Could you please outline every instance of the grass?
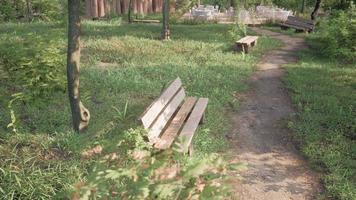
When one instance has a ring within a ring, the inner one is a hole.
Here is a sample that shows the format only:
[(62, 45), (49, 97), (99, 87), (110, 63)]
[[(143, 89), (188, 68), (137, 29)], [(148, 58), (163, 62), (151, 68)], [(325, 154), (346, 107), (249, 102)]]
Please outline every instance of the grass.
[[(279, 45), (277, 41), (262, 36), (258, 45), (249, 55), (235, 54), (230, 51), (231, 41), (227, 33), (231, 26), (227, 25), (202, 25), (196, 26), (172, 25), (172, 41), (163, 42), (156, 39), (160, 34), (160, 26), (143, 24), (121, 25), (115, 21), (83, 22), (82, 38), (83, 46), (81, 61), (81, 94), (83, 103), (91, 111), (91, 121), (88, 130), (82, 134), (76, 134), (71, 131), (70, 111), (66, 92), (61, 91), (53, 92), (42, 99), (36, 99), (25, 104), (20, 102), (13, 106), (17, 117), (18, 134), (5, 127), (11, 121), (7, 104), (14, 89), (13, 84), (8, 82), (0, 84), (0, 93), (6, 95), (0, 96), (0, 132), (0, 193), (4, 199), (45, 199), (62, 198), (72, 191), (74, 184), (86, 179), (94, 167), (98, 157), (83, 160), (79, 154), (84, 150), (99, 144), (104, 148), (102, 154), (119, 151), (116, 146), (130, 129), (140, 127), (135, 120), (160, 92), (167, 83), (176, 77), (180, 77), (189, 96), (209, 97), (210, 101), (208, 106), (206, 122), (199, 130), (194, 139), (194, 143), (197, 154), (223, 151), (227, 144), (224, 133), (230, 128), (225, 110), (238, 109), (238, 103), (233, 95), (248, 89), (244, 82), (254, 70), (255, 65), (262, 53)], [(57, 41), (65, 60), (65, 44), (66, 32), (63, 24), (49, 23), (17, 24), (8, 23), (0, 26), (0, 38), (17, 37), (26, 39), (26, 34), (37, 35), (38, 42)], [(121, 159), (125, 160), (123, 153)]]
[(294, 103), (298, 109), (298, 116), (296, 121), (290, 122), (290, 126), (296, 131), (296, 138), (299, 142), (301, 149), (310, 160), (313, 165), (323, 171), (325, 175), (323, 180), (328, 196), (332, 199), (340, 199), (345, 200), (356, 199), (356, 142), (355, 144), (356, 135), (356, 66), (343, 64), (320, 55), (315, 48), (302, 53), (301, 60), (298, 64), (287, 66), (288, 74), (285, 81), (292, 92), (292, 98)]

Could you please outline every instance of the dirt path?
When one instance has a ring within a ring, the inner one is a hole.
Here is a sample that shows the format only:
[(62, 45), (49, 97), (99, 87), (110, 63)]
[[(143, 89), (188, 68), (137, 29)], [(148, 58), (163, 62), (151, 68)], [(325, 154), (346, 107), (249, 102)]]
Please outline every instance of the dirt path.
[(288, 140), (290, 132), (286, 127), (286, 120), (293, 115), (294, 111), (292, 106), (286, 89), (281, 80), (284, 72), (280, 67), (285, 64), (297, 61), (296, 52), (305, 46), (303, 38), (296, 38), (258, 28), (253, 28), (258, 34), (265, 35), (281, 40), (284, 44), (280, 49), (268, 52), (263, 58), (258, 65), (259, 69), (251, 78), (249, 82), (251, 89), (243, 98), (241, 107), (238, 113), (233, 116), (233, 129), (228, 137), (231, 137), (234, 146), (233, 153), (237, 160), (248, 163), (248, 169), (240, 174), (244, 179), (237, 183), (235, 190), (236, 198), (242, 200), (293, 200), (316, 199), (320, 191), (319, 179), (315, 173), (308, 169), (306, 162), (293, 147), (292, 143)]

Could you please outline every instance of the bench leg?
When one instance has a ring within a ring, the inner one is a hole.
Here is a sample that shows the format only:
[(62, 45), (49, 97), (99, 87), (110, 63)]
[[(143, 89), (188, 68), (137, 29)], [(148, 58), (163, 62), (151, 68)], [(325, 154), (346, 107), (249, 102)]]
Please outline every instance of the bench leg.
[(244, 49), (243, 48), (241, 44), (236, 44), (235, 47), (235, 51), (240, 52)]
[(284, 30), (288, 30), (289, 28), (285, 26), (281, 26), (281, 29)]
[(194, 149), (193, 148), (193, 144), (192, 142), (189, 146), (188, 153), (191, 158), (193, 155)]
[(243, 51), (244, 53), (248, 53), (249, 51), (249, 46), (246, 44), (244, 44), (243, 47)]
[(251, 47), (255, 46), (256, 45), (256, 41), (255, 41), (251, 43)]

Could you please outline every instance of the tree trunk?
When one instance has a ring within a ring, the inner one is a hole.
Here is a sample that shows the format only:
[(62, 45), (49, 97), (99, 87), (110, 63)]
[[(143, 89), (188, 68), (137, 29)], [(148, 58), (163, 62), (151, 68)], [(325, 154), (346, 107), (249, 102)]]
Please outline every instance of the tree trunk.
[(302, 0), (302, 2), (301, 13), (304, 13), (305, 7), (305, 0)]
[(67, 63), (67, 78), (69, 99), (72, 115), (73, 128), (77, 133), (83, 130), (89, 125), (90, 114), (88, 109), (86, 109), (80, 100), (79, 70), (80, 66), (80, 4), (80, 0), (68, 0), (68, 40)]
[(170, 4), (170, 0), (164, 0), (163, 3), (163, 8), (162, 6), (163, 14), (163, 25), (161, 39), (164, 40), (169, 40), (170, 38), (169, 20), (169, 14)]
[(317, 15), (318, 15), (318, 12), (321, 4), (321, 0), (316, 0), (316, 2), (313, 12), (311, 14), (311, 20), (315, 20)]
[(98, 4), (97, 0), (91, 0), (91, 15), (92, 19), (95, 19), (99, 17), (98, 8)]
[(128, 11), (128, 22), (131, 23), (132, 23), (132, 16), (133, 2), (134, 4), (133, 0), (129, 0)]
[(86, 14), (86, 16), (85, 14), (86, 18), (90, 19), (91, 17), (92, 19), (92, 15), (91, 11), (92, 13), (91, 4), (92, 4), (91, 0), (86, 0), (85, 3), (86, 12), (85, 10)]
[(237, 4), (236, 0), (230, 0), (230, 7), (236, 8)]
[(105, 15), (105, 9), (104, 0), (97, 0), (98, 2), (98, 9), (97, 7), (98, 11), (98, 17), (104, 17)]
[(144, 5), (144, 0), (137, 0), (138, 4), (137, 2), (138, 8), (137, 7), (138, 12), (137, 13), (141, 16), (145, 15), (144, 14), (144, 9), (143, 5), (144, 7), (143, 3)]
[(147, 8), (148, 6), (148, 12), (146, 13), (152, 13), (153, 11), (152, 4), (152, 0), (147, 0), (147, 5), (148, 3)]
[[(107, 0), (104, 0), (105, 10), (105, 14), (108, 15), (112, 12), (112, 3), (111, 5), (112, 1), (111, 3)], [(115, 8), (114, 9), (115, 11)]]
[(32, 21), (32, 10), (30, 0), (26, 0), (27, 17), (29, 23), (30, 22)]

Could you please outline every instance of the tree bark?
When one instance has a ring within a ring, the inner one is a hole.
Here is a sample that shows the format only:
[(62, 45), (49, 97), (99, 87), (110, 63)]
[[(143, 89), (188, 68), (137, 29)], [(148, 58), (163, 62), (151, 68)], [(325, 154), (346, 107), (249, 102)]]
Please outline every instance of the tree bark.
[(97, 0), (98, 2), (98, 9), (97, 7), (98, 11), (98, 17), (104, 17), (105, 15), (105, 9), (104, 0)]
[(79, 79), (80, 57), (80, 0), (68, 0), (68, 39), (67, 62), (67, 82), (69, 99), (72, 115), (73, 128), (77, 133), (83, 130), (89, 125), (90, 114), (88, 109), (86, 109), (80, 100), (80, 89)]
[(316, 2), (313, 12), (311, 14), (311, 20), (315, 20), (318, 14), (319, 9), (321, 4), (321, 0), (316, 0)]
[(27, 17), (29, 23), (30, 22), (32, 21), (32, 9), (30, 0), (26, 0)]
[(163, 25), (161, 37), (162, 40), (169, 40), (170, 38), (169, 20), (170, 1), (171, 0), (164, 0), (163, 3), (162, 7), (163, 13)]
[(132, 16), (133, 2), (134, 4), (133, 0), (129, 0), (128, 11), (128, 22), (131, 23), (132, 23)]
[(98, 1), (96, 0), (91, 0), (91, 15), (92, 19), (97, 19), (99, 17), (98, 8)]

